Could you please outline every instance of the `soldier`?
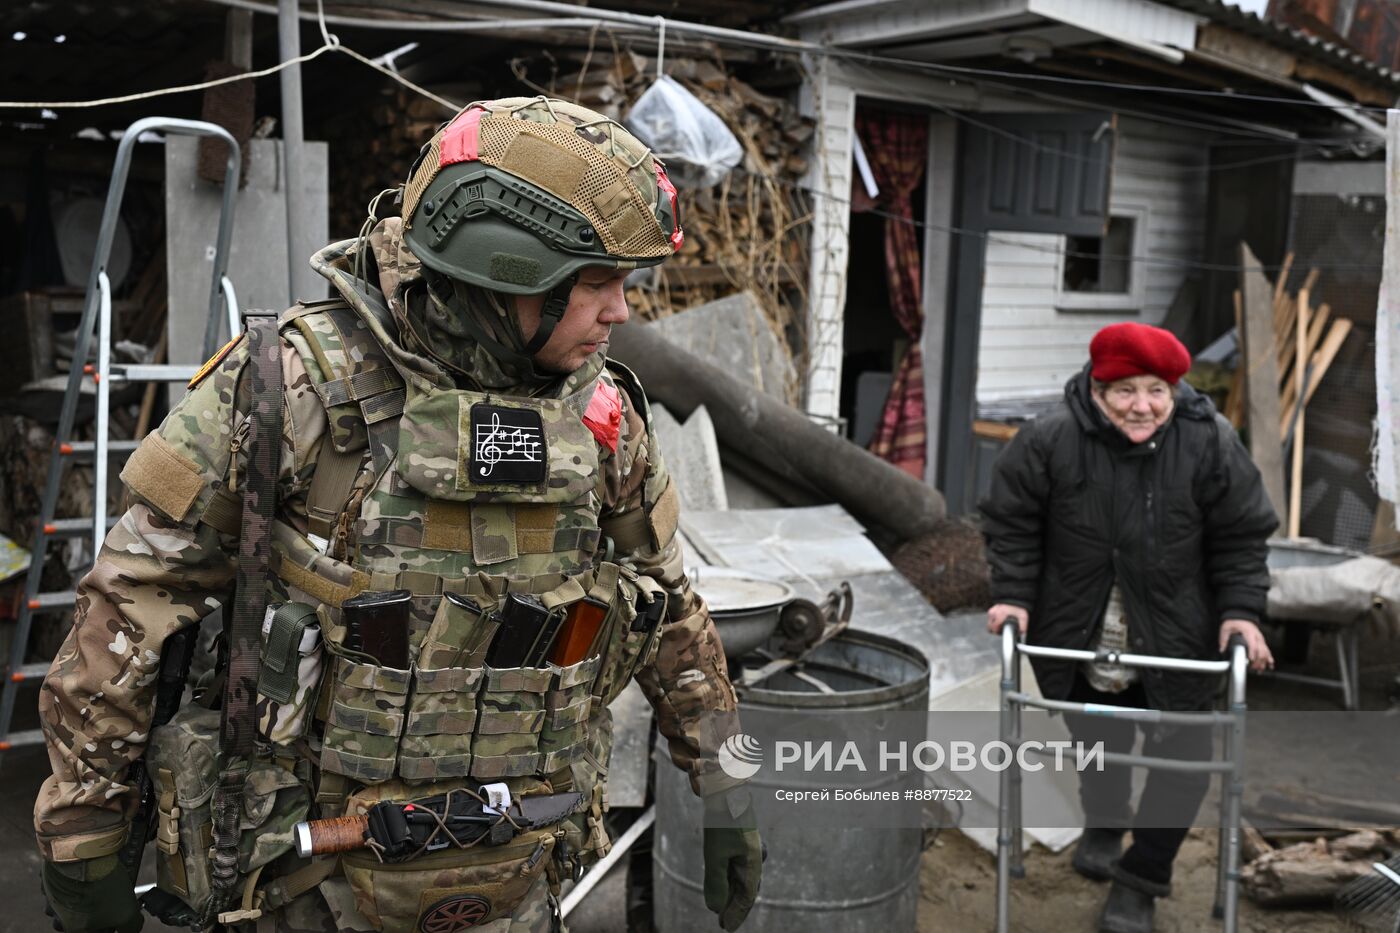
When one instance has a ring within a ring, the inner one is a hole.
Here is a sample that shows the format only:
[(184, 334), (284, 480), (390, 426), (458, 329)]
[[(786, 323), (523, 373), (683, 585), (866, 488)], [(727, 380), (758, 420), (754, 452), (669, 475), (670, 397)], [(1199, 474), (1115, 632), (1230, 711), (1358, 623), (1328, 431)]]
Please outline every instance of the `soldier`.
[[(683, 572), (676, 490), (663, 466), (641, 387), (626, 369), (605, 359), (610, 327), (629, 318), (622, 287), (629, 270), (660, 263), (682, 245), (676, 192), (659, 160), (617, 123), (579, 106), (539, 96), (470, 104), (427, 143), (403, 187), (376, 198), (360, 238), (330, 245), (311, 260), (337, 297), (294, 305), (275, 324), (232, 341), (192, 380), (189, 392), (122, 471), (133, 501), (79, 587), (74, 625), (41, 689), (40, 710), (53, 770), (36, 799), (35, 824), (49, 904), (67, 933), (139, 930), (142, 918), (120, 852), (133, 811), (137, 759), (154, 781), (161, 902), (197, 926), (253, 930), (548, 930), (557, 925), (558, 887), (608, 850), (603, 817), (611, 725), (607, 705), (634, 676), (654, 707), (673, 760), (707, 804), (705, 901), (729, 931), (741, 924), (757, 894), (762, 851), (745, 790), (717, 767), (718, 744), (737, 729), (736, 702), (715, 628)], [(491, 834), (439, 831), (406, 860), (381, 846), (308, 860), (294, 852), (292, 825), (307, 819), (375, 814), (377, 804), (421, 817), (439, 801), (464, 801)], [(151, 729), (155, 682), (165, 641), (227, 603), (237, 574), (241, 588), (267, 594), (262, 606), (240, 591), (215, 678), (167, 724)], [(394, 663), (347, 621), (366, 596), (406, 608), (410, 664)], [(534, 612), (548, 656), (511, 668), (491, 628), (510, 612)], [(564, 800), (573, 811), (540, 825), (519, 817), (527, 802)], [(279, 457), (257, 440), (281, 409)], [(263, 633), (244, 639), (237, 612), (252, 604)], [(259, 485), (276, 489), (270, 522), (259, 518)], [(399, 216), (377, 216), (391, 199)]]

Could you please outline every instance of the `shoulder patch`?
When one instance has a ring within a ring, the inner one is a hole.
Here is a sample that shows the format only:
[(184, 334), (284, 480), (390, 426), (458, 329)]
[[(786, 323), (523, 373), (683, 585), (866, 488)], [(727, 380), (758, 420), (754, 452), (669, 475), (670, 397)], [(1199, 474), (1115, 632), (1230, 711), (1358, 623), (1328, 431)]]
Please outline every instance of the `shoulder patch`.
[(242, 338), (242, 333), (232, 338), (209, 359), (204, 363), (187, 384), (187, 388), (194, 388), (227, 356)]

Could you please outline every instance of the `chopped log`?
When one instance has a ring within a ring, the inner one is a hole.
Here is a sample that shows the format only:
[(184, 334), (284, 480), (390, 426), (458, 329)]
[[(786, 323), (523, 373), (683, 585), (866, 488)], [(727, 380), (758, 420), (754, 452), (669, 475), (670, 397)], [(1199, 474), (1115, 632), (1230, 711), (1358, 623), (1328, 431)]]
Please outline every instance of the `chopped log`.
[(1361, 832), (1330, 841), (1319, 839), (1268, 852), (1246, 865), (1240, 875), (1244, 893), (1258, 904), (1271, 907), (1293, 907), (1330, 902), (1339, 890), (1348, 883), (1371, 873), (1371, 860), (1385, 855), (1384, 838), (1373, 832)]
[(1241, 851), (1242, 861), (1247, 864), (1267, 853), (1274, 851), (1274, 847), (1249, 821), (1242, 821)]

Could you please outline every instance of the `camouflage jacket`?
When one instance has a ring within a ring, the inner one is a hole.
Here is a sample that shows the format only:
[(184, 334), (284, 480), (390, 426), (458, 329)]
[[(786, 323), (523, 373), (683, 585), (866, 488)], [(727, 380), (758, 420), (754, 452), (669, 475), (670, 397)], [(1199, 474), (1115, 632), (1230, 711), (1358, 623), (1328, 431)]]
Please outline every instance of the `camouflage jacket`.
[[(142, 447), (143, 462), (163, 464), (161, 485), (133, 484), (130, 507), (109, 534), (91, 571), (79, 583), (73, 626), (40, 690), (40, 713), (53, 772), (39, 791), (33, 815), (41, 855), (56, 862), (94, 857), (118, 850), (125, 836), (135, 795), (125, 781), (128, 767), (141, 756), (148, 740), (161, 647), (169, 634), (196, 623), (231, 596), (239, 537), (230, 522), (248, 463), (240, 432), (249, 404), (246, 339), (226, 347)], [(702, 600), (692, 592), (684, 573), (680, 542), (673, 536), (674, 518), (657, 523), (653, 510), (670, 484), (642, 403), (620, 382), (622, 418), (616, 451), (600, 446), (601, 468), (596, 491), (603, 519), (638, 515), (650, 529), (668, 528), (665, 541), (643, 533), (629, 550), (614, 557), (659, 582), (671, 596), (654, 663), (636, 672), (636, 679), (655, 708), (675, 765), (688, 773), (696, 794), (712, 794), (735, 783), (718, 768), (716, 753), (729, 728), (720, 724), (738, 707), (717, 634)], [(307, 496), (321, 456), (330, 450), (334, 426), (286, 326), (280, 347), (284, 384), (283, 434), (277, 485), (277, 519), (304, 534), (308, 531)], [(313, 262), (344, 293), (351, 263), (349, 242), (326, 248)], [(379, 244), (375, 250), (385, 294), (395, 294), (393, 264)]]

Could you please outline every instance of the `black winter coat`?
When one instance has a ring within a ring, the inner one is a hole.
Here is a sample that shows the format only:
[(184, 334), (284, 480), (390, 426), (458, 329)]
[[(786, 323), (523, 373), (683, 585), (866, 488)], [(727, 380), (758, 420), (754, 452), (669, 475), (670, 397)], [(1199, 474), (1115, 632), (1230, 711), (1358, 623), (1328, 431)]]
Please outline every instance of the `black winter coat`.
[[(988, 546), (993, 601), (1021, 606), (1029, 611), (1028, 643), (1085, 650), (1096, 645), (1111, 586), (1117, 581), (1124, 599), (1131, 653), (1201, 660), (1218, 658), (1218, 627), (1228, 617), (1257, 621), (1265, 611), (1269, 581), (1266, 540), (1278, 524), (1257, 470), (1229, 424), (1208, 399), (1181, 382), (1173, 416), (1150, 440), (1134, 446), (1101, 412), (1090, 396), (1089, 367), (1066, 384), (1064, 404), (1023, 427), (995, 463), (990, 493), (980, 504)], [(1188, 710), (1207, 704), (1220, 682), (1216, 677), (1143, 669), (1142, 682), (1154, 708)], [(1066, 699), (1075, 677), (1076, 663), (1032, 659), (1041, 690), (1047, 698)]]

